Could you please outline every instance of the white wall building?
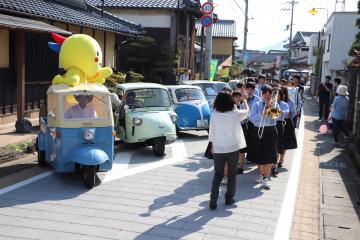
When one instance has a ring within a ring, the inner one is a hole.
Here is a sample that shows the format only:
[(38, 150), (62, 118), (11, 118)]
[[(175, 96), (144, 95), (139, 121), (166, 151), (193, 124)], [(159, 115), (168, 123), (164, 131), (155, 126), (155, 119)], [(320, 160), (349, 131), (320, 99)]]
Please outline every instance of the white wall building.
[(350, 59), (348, 52), (355, 38), (355, 35), (359, 32), (355, 25), (355, 21), (360, 16), (355, 12), (333, 12), (324, 27), (324, 31), (322, 34), (321, 38), (323, 49), (322, 78), (329, 74), (333, 79), (338, 75), (338, 71), (345, 70), (346, 68), (346, 62)]

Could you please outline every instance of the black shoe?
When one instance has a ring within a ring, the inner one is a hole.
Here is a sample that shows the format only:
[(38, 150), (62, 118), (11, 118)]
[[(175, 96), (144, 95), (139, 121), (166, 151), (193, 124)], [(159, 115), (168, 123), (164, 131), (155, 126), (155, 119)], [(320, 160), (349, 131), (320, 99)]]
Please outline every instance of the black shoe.
[(244, 171), (243, 168), (238, 168), (237, 170), (237, 174), (243, 174)]
[(277, 177), (278, 171), (274, 168), (271, 169), (271, 174), (273, 177)]
[(232, 197), (231, 199), (227, 199), (225, 202), (225, 205), (231, 205), (235, 203), (235, 201)]
[(212, 210), (216, 210), (217, 206), (217, 203), (210, 201), (209, 205), (209, 209)]

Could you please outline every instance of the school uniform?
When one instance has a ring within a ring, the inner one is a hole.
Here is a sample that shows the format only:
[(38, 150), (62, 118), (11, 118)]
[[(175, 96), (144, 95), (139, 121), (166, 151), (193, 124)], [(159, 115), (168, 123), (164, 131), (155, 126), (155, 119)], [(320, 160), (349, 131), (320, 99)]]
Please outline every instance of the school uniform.
[[(240, 150), (241, 153), (247, 153), (251, 147), (252, 146), (251, 142), (252, 130), (254, 126), (253, 124), (248, 117), (242, 122), (242, 126), (244, 134), (246, 140), (247, 146), (245, 149)], [(250, 114), (252, 106), (256, 103), (262, 100), (261, 99), (261, 98), (254, 94), (250, 97), (248, 97), (247, 101), (249, 108), (250, 112), (248, 113)]]
[[(272, 119), (268, 117), (262, 116), (265, 106), (265, 102), (262, 100), (253, 105), (251, 109), (250, 116), (250, 120), (254, 125), (251, 135), (251, 151), (248, 151), (248, 160), (254, 163), (262, 165), (269, 164), (273, 164), (277, 163), (277, 134), (276, 123), (277, 119)], [(262, 130), (263, 127), (263, 133), (261, 137), (259, 133)], [(260, 121), (263, 117), (263, 122)]]
[(283, 154), (285, 149), (284, 146), (284, 135), (285, 117), (288, 115), (289, 111), (289, 107), (287, 103), (283, 101), (280, 101), (279, 103), (279, 107), (282, 112), (282, 113), (278, 120), (277, 121), (276, 126), (278, 135), (277, 144), (277, 150), (279, 154)]
[(297, 141), (295, 132), (296, 124), (296, 120), (295, 120), (297, 117), (296, 107), (294, 101), (291, 99), (289, 99), (287, 103), (289, 108), (290, 117), (285, 116), (284, 136), (284, 148), (285, 150), (292, 149), (296, 149), (297, 147)]
[[(241, 121), (241, 125), (243, 132), (244, 137), (247, 144), (247, 142), (246, 138), (247, 139), (248, 132), (247, 121), (248, 117), (247, 115), (246, 119), (245, 119)], [(245, 109), (245, 105), (246, 104), (242, 103), (237, 107), (239, 110), (243, 110)], [(240, 153), (246, 153), (247, 151), (247, 147), (244, 147), (240, 149)]]

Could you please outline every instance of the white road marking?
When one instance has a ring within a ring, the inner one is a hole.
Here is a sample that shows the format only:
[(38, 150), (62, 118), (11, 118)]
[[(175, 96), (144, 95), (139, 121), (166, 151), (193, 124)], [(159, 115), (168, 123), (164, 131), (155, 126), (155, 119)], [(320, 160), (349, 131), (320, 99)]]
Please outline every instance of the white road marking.
[[(127, 165), (126, 167), (122, 166), (118, 167), (117, 164), (114, 165), (112, 170), (106, 173), (106, 174), (102, 182), (107, 182), (119, 179), (128, 176), (136, 174), (154, 169), (165, 166), (177, 163), (177, 162), (182, 161), (188, 158), (188, 157), (185, 145), (183, 141), (178, 141), (174, 143), (170, 145), (168, 145), (172, 147), (172, 152), (173, 158), (165, 159), (158, 161), (150, 163), (145, 164), (138, 167), (130, 168), (132, 169), (127, 169)], [(122, 159), (123, 165), (127, 162), (128, 165), (130, 158), (131, 160), (131, 153), (128, 153), (128, 159), (123, 160)]]
[(274, 236), (274, 240), (288, 240), (291, 228), (292, 223), (292, 219), (295, 205), (298, 183), (302, 156), (304, 136), (304, 114), (302, 110), (301, 121), (299, 127), (298, 138), (297, 136), (298, 147), (295, 152), (289, 177), (279, 216)]
[(29, 184), (44, 178), (49, 176), (55, 173), (55, 171), (51, 170), (38, 175), (28, 179), (20, 182), (13, 185), (11, 185), (2, 189), (0, 189), (0, 195), (2, 195), (6, 193), (10, 192), (14, 190), (22, 187)]

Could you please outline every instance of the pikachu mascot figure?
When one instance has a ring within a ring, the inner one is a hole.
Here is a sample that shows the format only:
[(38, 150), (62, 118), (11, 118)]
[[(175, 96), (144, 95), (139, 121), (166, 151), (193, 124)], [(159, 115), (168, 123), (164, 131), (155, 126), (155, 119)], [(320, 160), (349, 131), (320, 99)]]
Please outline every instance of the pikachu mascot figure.
[(66, 73), (62, 76), (57, 74), (53, 79), (52, 84), (66, 84), (70, 86), (75, 86), (81, 83), (85, 84), (88, 83), (93, 83), (104, 84), (106, 78), (112, 74), (112, 69), (108, 67), (102, 67), (103, 58), (101, 49), (97, 41), (88, 35), (82, 34), (76, 34), (66, 38), (52, 32), (52, 36), (56, 43), (49, 42), (48, 44), (51, 49), (59, 53), (59, 60), (60, 66), (66, 70)]

